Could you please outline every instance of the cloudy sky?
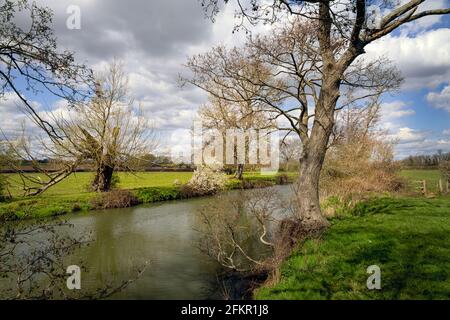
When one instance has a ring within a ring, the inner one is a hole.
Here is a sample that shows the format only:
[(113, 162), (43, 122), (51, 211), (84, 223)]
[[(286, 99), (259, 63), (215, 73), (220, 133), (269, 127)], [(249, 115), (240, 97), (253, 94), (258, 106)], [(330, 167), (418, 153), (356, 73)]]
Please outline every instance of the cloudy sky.
[[(180, 150), (191, 144), (185, 130), (190, 128), (197, 109), (206, 99), (205, 93), (191, 87), (180, 87), (177, 81), (178, 75), (187, 72), (183, 66), (187, 58), (193, 54), (207, 51), (213, 44), (236, 45), (242, 42), (245, 37), (243, 33), (233, 34), (234, 8), (229, 6), (221, 12), (215, 23), (205, 18), (198, 0), (72, 0), (40, 1), (54, 10), (55, 16), (54, 27), (60, 47), (75, 51), (78, 61), (87, 63), (96, 70), (103, 69), (108, 62), (115, 58), (123, 61), (129, 76), (131, 94), (143, 105), (146, 115), (161, 134), (161, 149), (171, 145), (173, 150)], [(407, 155), (435, 152), (439, 149), (450, 152), (450, 18), (434, 16), (411, 24), (389, 36), (370, 45), (367, 49), (367, 55), (371, 57), (383, 55), (394, 61), (402, 72), (405, 81), (400, 92), (393, 96), (385, 97), (383, 103), (383, 126), (388, 129), (391, 137), (397, 139), (396, 156), (400, 158)], [(17, 108), (17, 102), (13, 94), (7, 94), (0, 102), (1, 117), (0, 126), (4, 131), (12, 132), (18, 128), (22, 116)], [(81, 11), (81, 30), (69, 30), (66, 26), (67, 10), (70, 5), (78, 5)], [(34, 103), (41, 111), (60, 107), (61, 103), (49, 95), (42, 95)], [(449, 7), (449, 1), (442, 0), (427, 1), (434, 7)]]

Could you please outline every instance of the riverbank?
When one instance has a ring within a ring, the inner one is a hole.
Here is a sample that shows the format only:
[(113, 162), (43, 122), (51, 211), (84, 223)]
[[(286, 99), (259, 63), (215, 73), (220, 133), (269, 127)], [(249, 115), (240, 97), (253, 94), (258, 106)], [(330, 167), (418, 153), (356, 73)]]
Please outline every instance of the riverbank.
[[(92, 173), (77, 173), (77, 174), (43, 194), (35, 197), (20, 197), (17, 184), (13, 190), (13, 199), (0, 204), (0, 221), (7, 220), (35, 219), (61, 215), (73, 212), (84, 212), (98, 209), (92, 203), (100, 194), (86, 191)], [(175, 173), (174, 172), (154, 173), (145, 172), (134, 175), (122, 173), (119, 177), (118, 189), (123, 190), (128, 190), (138, 199), (133, 205), (180, 199), (184, 198), (179, 185), (174, 184), (175, 180), (178, 184), (185, 184), (193, 174), (189, 172)], [(246, 173), (242, 182), (230, 176), (227, 185), (227, 190), (242, 189), (271, 186), (285, 182), (279, 176), (286, 175), (289, 183), (294, 181), (297, 173), (291, 173), (265, 176), (258, 173)]]
[[(279, 279), (272, 279), (254, 292), (255, 299), (351, 299), (450, 299), (450, 196), (432, 199), (420, 198), (380, 198), (361, 203), (344, 216), (332, 219), (330, 228), (321, 240), (310, 240), (296, 250), (282, 265), (279, 271)], [(370, 265), (379, 265), (381, 272), (381, 290), (368, 290), (366, 284), (369, 275), (366, 271)]]

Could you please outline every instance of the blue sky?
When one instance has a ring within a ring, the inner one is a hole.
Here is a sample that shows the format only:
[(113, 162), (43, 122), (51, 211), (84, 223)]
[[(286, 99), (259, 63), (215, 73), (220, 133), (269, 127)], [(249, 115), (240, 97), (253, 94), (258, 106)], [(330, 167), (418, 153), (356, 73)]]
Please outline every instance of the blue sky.
[[(154, 0), (150, 1), (90, 0), (69, 0), (51, 1), (37, 0), (53, 9), (55, 13), (54, 28), (61, 48), (74, 50), (79, 61), (86, 62), (96, 70), (101, 70), (114, 58), (122, 60), (129, 75), (130, 93), (142, 104), (146, 115), (163, 137), (160, 149), (166, 152), (184, 150), (190, 146), (188, 131), (199, 106), (206, 102), (206, 95), (199, 90), (191, 87), (180, 88), (177, 82), (178, 75), (187, 71), (183, 66), (188, 56), (207, 51), (211, 46), (221, 44), (232, 46), (242, 44), (245, 34), (232, 34), (234, 23), (234, 7), (228, 6), (221, 12), (214, 24), (205, 19), (197, 0)], [(406, 81), (397, 95), (383, 97), (383, 126), (398, 143), (396, 147), (396, 157), (400, 158), (412, 154), (432, 153), (440, 149), (450, 152), (450, 17), (433, 16), (407, 25), (387, 37), (368, 46), (367, 58), (383, 55), (392, 60), (402, 73)], [(0, 126), (6, 132), (17, 132), (24, 117), (17, 109), (17, 99), (12, 95), (7, 95), (0, 102), (1, 117)], [(65, 105), (47, 93), (35, 97), (26, 92), (29, 99), (34, 101), (40, 109), (64, 109)], [(68, 30), (66, 26), (67, 14), (68, 5), (79, 5), (82, 17), (80, 30)], [(427, 0), (423, 8), (449, 7), (449, 0)]]
[[(411, 109), (415, 111), (415, 115), (402, 119), (402, 122), (405, 126), (417, 129), (423, 131), (431, 131), (436, 137), (442, 134), (443, 130), (450, 129), (450, 115), (449, 111), (433, 107), (433, 104), (428, 101), (426, 97), (431, 92), (441, 92), (449, 83), (450, 79), (448, 77), (446, 82), (442, 82), (434, 89), (423, 87), (425, 88), (413, 89), (402, 89), (395, 97), (386, 97), (384, 101), (400, 100), (410, 104)], [(450, 17), (444, 16), (441, 22), (434, 25), (428, 30), (445, 29), (450, 28)], [(394, 34), (398, 36), (401, 32), (397, 30)], [(450, 59), (450, 51), (448, 54), (448, 59)], [(411, 36), (418, 34), (416, 33), (412, 33)]]

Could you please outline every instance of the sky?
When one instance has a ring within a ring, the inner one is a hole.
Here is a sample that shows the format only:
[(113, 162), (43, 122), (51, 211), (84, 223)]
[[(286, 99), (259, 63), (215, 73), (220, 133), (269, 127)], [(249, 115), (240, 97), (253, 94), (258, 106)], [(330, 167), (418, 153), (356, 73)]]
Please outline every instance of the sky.
[[(95, 70), (103, 70), (112, 59), (122, 60), (129, 77), (130, 95), (142, 104), (145, 114), (160, 136), (160, 151), (176, 153), (190, 146), (190, 138), (188, 131), (199, 107), (206, 102), (207, 96), (201, 90), (188, 86), (181, 87), (178, 80), (180, 74), (186, 74), (188, 70), (184, 66), (189, 56), (205, 52), (214, 45), (232, 46), (242, 44), (245, 39), (245, 33), (232, 33), (235, 22), (233, 5), (228, 5), (222, 10), (214, 23), (205, 17), (199, 0), (60, 0), (49, 1), (37, 0), (41, 3), (53, 9), (55, 15), (53, 24), (60, 48), (75, 51), (77, 61), (86, 63)], [(433, 16), (409, 24), (390, 35), (369, 45), (366, 49), (368, 59), (385, 55), (400, 69), (405, 81), (397, 94), (383, 97), (381, 125), (397, 143), (395, 150), (397, 159), (410, 155), (433, 153), (439, 150), (450, 151), (450, 17)], [(17, 98), (11, 93), (0, 99), (0, 129), (11, 134), (19, 130), (24, 116), (17, 107)], [(35, 107), (41, 112), (65, 108), (63, 103), (51, 95), (44, 94), (33, 98)], [(72, 30), (67, 28), (66, 22), (70, 15), (66, 11), (70, 5), (78, 5), (81, 15), (81, 28)], [(450, 6), (447, 0), (426, 1), (424, 9)], [(259, 31), (268, 29), (260, 26)]]

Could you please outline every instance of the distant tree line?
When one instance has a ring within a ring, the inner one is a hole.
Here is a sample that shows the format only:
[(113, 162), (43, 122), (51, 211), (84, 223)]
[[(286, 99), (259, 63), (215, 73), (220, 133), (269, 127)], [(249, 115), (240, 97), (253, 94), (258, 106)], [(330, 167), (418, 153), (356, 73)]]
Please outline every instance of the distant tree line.
[[(138, 171), (152, 171), (161, 169), (162, 170), (193, 170), (192, 165), (188, 163), (174, 163), (170, 157), (165, 155), (157, 155), (150, 153), (138, 159), (133, 159), (137, 164)], [(17, 171), (7, 165), (11, 162), (11, 157), (6, 162), (4, 153), (0, 152), (0, 173), (13, 173)], [(16, 159), (15, 160), (16, 165), (24, 172), (34, 172), (32, 160)], [(52, 171), (52, 164), (57, 160), (48, 158), (34, 160), (40, 164), (47, 166), (48, 171)], [(93, 167), (89, 160), (84, 162), (85, 163), (80, 164), (76, 170), (77, 172), (92, 171)], [(126, 171), (125, 168), (120, 168), (119, 166), (118, 171)]]
[(450, 161), (450, 152), (445, 153), (441, 150), (438, 150), (436, 154), (410, 156), (398, 162), (404, 167), (415, 168), (439, 168), (445, 163)]

